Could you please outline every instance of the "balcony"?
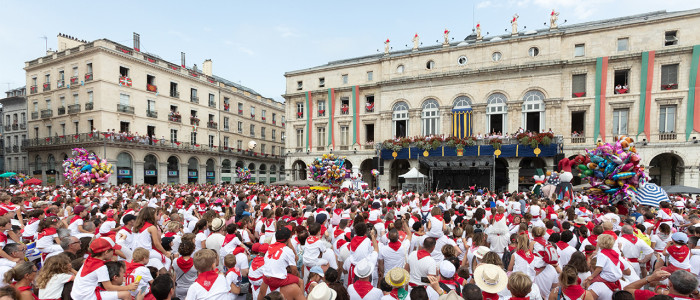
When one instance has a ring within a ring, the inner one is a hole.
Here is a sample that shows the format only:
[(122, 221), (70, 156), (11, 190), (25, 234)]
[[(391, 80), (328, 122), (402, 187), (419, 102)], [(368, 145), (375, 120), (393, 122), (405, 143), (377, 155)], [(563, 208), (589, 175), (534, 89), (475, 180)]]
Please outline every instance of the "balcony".
[(199, 98), (196, 96), (191, 96), (191, 102), (194, 103), (199, 103)]
[(44, 109), (46, 110), (41, 110), (41, 118), (49, 118), (53, 116), (53, 110), (51, 109)]
[(177, 112), (173, 112), (171, 111), (168, 117), (168, 119), (170, 122), (174, 122), (181, 123), (181, 115)]
[(325, 151), (325, 147), (321, 146), (320, 146), (315, 149), (318, 151)]
[(339, 148), (341, 151), (345, 151), (349, 150), (349, 146), (341, 146), (343, 145), (339, 146)]
[(572, 144), (582, 144), (586, 142), (586, 138), (584, 137), (572, 137), (571, 140)]
[(49, 91), (51, 90), (51, 86), (50, 83), (44, 83), (43, 86), (43, 91)]
[(87, 102), (89, 103), (85, 103), (85, 109), (86, 111), (90, 111), (93, 110), (94, 106), (94, 103), (92, 102)]
[(230, 109), (230, 104), (226, 103), (224, 103), (224, 109), (225, 111), (229, 111)]
[(36, 94), (38, 91), (38, 87), (35, 85), (34, 85), (30, 87), (30, 94)]
[(229, 132), (230, 130), (230, 128), (226, 126), (224, 128), (223, 126), (223, 131)]
[(12, 126), (12, 130), (18, 130), (19, 128), (19, 124), (13, 124)]
[(348, 115), (349, 113), (349, 106), (347, 105), (343, 105), (341, 108), (341, 115)]
[(22, 130), (26, 130), (27, 126), (26, 127), (26, 123), (20, 123), (22, 124), (18, 124), (20, 125), (20, 129)]
[(170, 97), (177, 98), (181, 97), (180, 96), (180, 93), (177, 91), (171, 90), (170, 93)]
[(11, 125), (5, 125), (4, 127), (5, 131), (10, 131), (11, 129)]
[(39, 112), (32, 112), (31, 114), (31, 118), (32, 120), (40, 118), (39, 117)]
[(19, 147), (18, 145), (14, 145), (12, 148), (13, 152), (19, 152)]
[(122, 86), (132, 87), (132, 80), (130, 77), (124, 76), (120, 76), (119, 79), (119, 85)]
[(367, 102), (365, 106), (366, 112), (370, 113), (373, 112), (374, 112), (374, 102)]
[(57, 88), (60, 88), (65, 87), (65, 81), (63, 80), (57, 80)]
[(148, 110), (145, 112), (147, 113), (147, 117), (156, 118), (157, 118), (158, 115), (157, 112), (158, 111)]
[(94, 80), (93, 79), (93, 75), (92, 73), (89, 73), (85, 74), (85, 82), (90, 81)]
[(190, 124), (194, 126), (199, 126), (200, 119), (195, 117), (191, 117), (190, 120)]
[(71, 114), (76, 114), (81, 112), (81, 108), (80, 104), (73, 104), (68, 106), (68, 113)]
[(147, 85), (147, 91), (155, 93), (157, 92), (157, 87), (156, 85), (148, 84)]
[(207, 124), (207, 127), (211, 129), (218, 129), (218, 123), (213, 121), (209, 121)]
[(121, 104), (117, 104), (117, 111), (123, 113), (134, 114), (134, 107), (132, 106)]
[(209, 103), (209, 107), (211, 107), (215, 108), (216, 106), (216, 102), (210, 101)]
[(664, 133), (659, 133), (659, 140), (664, 141), (676, 140), (677, 138), (677, 134), (672, 132), (662, 132)]
[(5, 153), (12, 153), (12, 148), (10, 147), (5, 147)]
[(66, 107), (60, 106), (62, 107), (58, 107), (57, 111), (57, 115), (64, 115), (66, 112)]
[(72, 88), (76, 88), (78, 87), (80, 83), (79, 78), (78, 76), (74, 76), (70, 78), (70, 87)]

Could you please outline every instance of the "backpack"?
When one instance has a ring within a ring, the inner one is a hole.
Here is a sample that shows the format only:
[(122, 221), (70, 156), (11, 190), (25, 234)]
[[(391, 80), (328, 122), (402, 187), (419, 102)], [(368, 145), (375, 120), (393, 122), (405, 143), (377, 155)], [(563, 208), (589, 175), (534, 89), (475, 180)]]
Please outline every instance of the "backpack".
[(514, 251), (510, 251), (509, 252), (508, 247), (505, 247), (502, 258), (503, 265), (507, 267), (509, 265), (512, 258)]
[[(450, 288), (445, 284), (441, 282), (439, 284), (440, 287), (444, 292), (446, 294), (453, 290)], [(460, 285), (458, 284), (456, 284), (456, 290), (455, 288), (454, 290), (457, 294), (457, 295), (461, 296)]]
[(546, 264), (549, 264), (553, 265), (558, 263), (559, 257), (558, 253), (556, 249), (556, 248), (549, 243), (545, 243), (543, 246), (545, 251), (541, 251), (539, 255), (543, 260)]

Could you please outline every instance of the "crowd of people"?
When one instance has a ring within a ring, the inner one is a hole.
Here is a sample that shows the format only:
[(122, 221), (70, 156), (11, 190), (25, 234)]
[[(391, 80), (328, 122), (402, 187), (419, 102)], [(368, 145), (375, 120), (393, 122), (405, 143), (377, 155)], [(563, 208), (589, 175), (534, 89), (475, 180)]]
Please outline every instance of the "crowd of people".
[(495, 193), (485, 190), (459, 192), (440, 190), (421, 194), (410, 191), (380, 191), (312, 190), (293, 187), (234, 184), (216, 185), (171, 185), (44, 187), (7, 187), (0, 192), (0, 299), (243, 299), (268, 300), (287, 299), (331, 300), (454, 299), (549, 299), (698, 299), (700, 217), (697, 208), (700, 198), (673, 196), (655, 209), (625, 201), (612, 205), (601, 205), (578, 193), (571, 199), (547, 199), (531, 193)]

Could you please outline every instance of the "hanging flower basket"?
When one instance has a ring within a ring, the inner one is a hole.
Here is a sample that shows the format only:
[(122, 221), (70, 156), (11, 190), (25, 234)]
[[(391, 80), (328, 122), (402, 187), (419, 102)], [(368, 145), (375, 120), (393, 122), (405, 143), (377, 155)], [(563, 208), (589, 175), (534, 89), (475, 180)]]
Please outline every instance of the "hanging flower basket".
[(489, 145), (493, 146), (495, 150), (500, 150), (502, 145), (502, 140), (497, 138), (496, 138), (489, 140)]

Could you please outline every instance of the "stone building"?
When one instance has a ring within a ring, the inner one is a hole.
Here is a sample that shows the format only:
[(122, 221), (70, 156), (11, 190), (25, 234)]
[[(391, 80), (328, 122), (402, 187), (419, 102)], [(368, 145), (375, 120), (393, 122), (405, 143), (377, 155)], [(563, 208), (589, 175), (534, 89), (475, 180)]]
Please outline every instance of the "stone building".
[(280, 155), (283, 151), (284, 123), (283, 104), (262, 96), (253, 90), (214, 75), (212, 60), (205, 60), (200, 71), (196, 65), (187, 67), (183, 53), (181, 63), (168, 62), (153, 54), (139, 51), (139, 36), (134, 33), (134, 46), (130, 47), (105, 39), (86, 42), (59, 33), (58, 40), (58, 51), (25, 63), (29, 113), (27, 148), (29, 152), (29, 163), (32, 173), (49, 184), (63, 184), (62, 161), (71, 155), (71, 148), (82, 147), (110, 161), (116, 169), (110, 180), (112, 184), (173, 183), (236, 182), (236, 167), (250, 167), (254, 182), (274, 182), (283, 178), (283, 161)]
[[(559, 158), (572, 156), (592, 147), (599, 141), (612, 142), (615, 136), (626, 135), (636, 139), (636, 146), (653, 181), (662, 185), (679, 184), (700, 187), (697, 132), (700, 128), (700, 103), (695, 105), (700, 38), (694, 29), (700, 24), (700, 9), (676, 12), (661, 11), (587, 23), (557, 26), (555, 13), (541, 15), (550, 22), (549, 28), (517, 31), (517, 17), (511, 33), (499, 36), (482, 36), (480, 27), (464, 39), (454, 42), (444, 33), (445, 43), (421, 47), (419, 34), (413, 36), (413, 49), (392, 50), (387, 39), (384, 53), (330, 62), (324, 65), (285, 73), (287, 128), (291, 138), (286, 141), (287, 155), (284, 165), (293, 178), (306, 178), (306, 168), (314, 157), (331, 152), (346, 156), (350, 167), (368, 177), (372, 168), (384, 169), (377, 181), (381, 188), (399, 188), (401, 180), (397, 176), (414, 167), (429, 176), (427, 188), (460, 188), (475, 184), (487, 186), (480, 178), (490, 176), (490, 185), (501, 190), (525, 189), (530, 185), (536, 168), (553, 169)], [(498, 135), (509, 136), (521, 129), (534, 132), (551, 131), (556, 135), (552, 148), (537, 154), (511, 139), (503, 138), (503, 154), (497, 157), (489, 139), (478, 140), (475, 146), (461, 157), (447, 147), (424, 153), (390, 151), (377, 144), (388, 139), (431, 135), (460, 136)], [(464, 174), (471, 183), (458, 183)], [(372, 157), (382, 157), (379, 168)]]
[(2, 134), (3, 146), (4, 172), (11, 172), (28, 174), (28, 166), (27, 153), (24, 143), (27, 137), (27, 117), (26, 94), (25, 88), (22, 87), (6, 91), (6, 98), (0, 100), (0, 104), (2, 104), (2, 112), (0, 116), (2, 120), (3, 129)]

